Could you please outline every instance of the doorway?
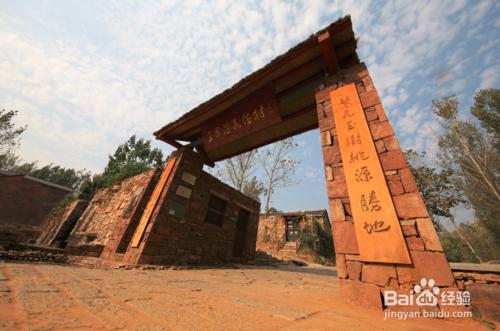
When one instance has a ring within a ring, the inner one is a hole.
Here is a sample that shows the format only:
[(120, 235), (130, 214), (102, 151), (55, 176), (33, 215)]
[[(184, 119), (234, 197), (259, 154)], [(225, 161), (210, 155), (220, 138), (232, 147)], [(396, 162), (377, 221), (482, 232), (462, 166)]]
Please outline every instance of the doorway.
[(286, 241), (289, 242), (295, 242), (299, 240), (300, 234), (300, 220), (297, 216), (292, 218), (286, 218)]
[(233, 257), (241, 258), (245, 256), (246, 238), (247, 228), (250, 212), (240, 208), (237, 222), (235, 234), (235, 238), (233, 246)]

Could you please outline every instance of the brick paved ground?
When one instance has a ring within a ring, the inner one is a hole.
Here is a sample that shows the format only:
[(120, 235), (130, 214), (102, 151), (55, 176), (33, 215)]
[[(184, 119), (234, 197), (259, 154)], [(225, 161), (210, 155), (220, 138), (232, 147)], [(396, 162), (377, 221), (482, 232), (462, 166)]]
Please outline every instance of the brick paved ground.
[(344, 305), (338, 293), (339, 287), (331, 269), (293, 268), (198, 269), (194, 270), (107, 270), (63, 265), (10, 263), (0, 262), (0, 330), (55, 330), (68, 329), (97, 330), (120, 329), (143, 330), (298, 330), (399, 330), (403, 329), (420, 330), (479, 330), (481, 325), (471, 320), (453, 320), (422, 319), (403, 322), (395, 320), (383, 321), (383, 314)]

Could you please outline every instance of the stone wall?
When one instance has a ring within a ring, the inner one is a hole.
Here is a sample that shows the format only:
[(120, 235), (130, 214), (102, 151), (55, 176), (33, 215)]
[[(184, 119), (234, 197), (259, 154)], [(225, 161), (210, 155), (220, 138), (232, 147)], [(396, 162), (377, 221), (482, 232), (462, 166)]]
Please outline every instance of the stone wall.
[(35, 179), (28, 176), (20, 175), (6, 175), (0, 177), (0, 224), (7, 224), (28, 226), (37, 226), (41, 224), (52, 209), (58, 205), (66, 196), (71, 190)]
[(76, 200), (68, 204), (62, 204), (53, 209), (40, 226), (40, 235), (37, 240), (37, 245), (48, 246), (54, 246), (59, 247), (58, 242), (62, 243), (66, 240), (78, 220), (84, 211), (88, 204), (88, 201), (82, 200)]
[[(338, 272), (339, 278), (349, 280), (343, 288), (347, 291), (346, 298), (353, 298), (356, 304), (381, 308), (380, 291), (389, 288), (408, 292), (411, 286), (424, 277), (433, 278), (439, 287), (455, 287), (456, 285), (439, 240), (409, 167), (406, 161), (384, 110), (377, 92), (365, 66), (361, 64), (344, 71), (337, 75), (329, 78), (324, 88), (317, 92), (316, 96), (318, 116), (325, 169), (326, 180)], [(347, 189), (331, 106), (329, 92), (344, 84), (355, 82), (358, 93), (385, 176), (412, 261), (412, 265), (401, 265), (364, 262), (359, 254)]]
[[(242, 260), (253, 259), (255, 252), (255, 245), (260, 204), (220, 181), (202, 170), (203, 164), (198, 154), (188, 149), (182, 149), (173, 153), (170, 157), (175, 159), (175, 164), (148, 223), (138, 247), (129, 247), (124, 259), (130, 263), (159, 264), (182, 263), (213, 263), (226, 262), (233, 259), (232, 255), (236, 232), (237, 220), (241, 208), (250, 212), (250, 217), (246, 226), (245, 246)], [(208, 204), (212, 194), (226, 201), (226, 206), (222, 226), (215, 225), (205, 222)]]
[(76, 254), (81, 254), (100, 255), (101, 251), (108, 243), (116, 248), (116, 243), (112, 237), (114, 229), (129, 223), (140, 200), (148, 184), (155, 173), (153, 169), (131, 178), (129, 178), (109, 188), (104, 188), (97, 191), (82, 215), (78, 220), (73, 230), (67, 239), (68, 245), (67, 250)]
[(279, 250), (283, 246), (285, 238), (286, 228), (286, 219), (280, 215), (267, 215), (269, 216), (262, 215), (259, 219), (257, 239), (257, 249), (266, 250)]

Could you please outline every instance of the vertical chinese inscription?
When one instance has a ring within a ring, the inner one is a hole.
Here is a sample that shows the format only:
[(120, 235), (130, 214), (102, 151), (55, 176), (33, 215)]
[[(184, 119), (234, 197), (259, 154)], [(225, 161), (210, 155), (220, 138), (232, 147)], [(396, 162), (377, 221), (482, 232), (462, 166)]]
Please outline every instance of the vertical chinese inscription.
[(339, 142), (346, 182), (353, 215), (355, 231), (361, 256), (363, 260), (371, 262), (396, 263), (411, 263), (408, 252), (391, 197), (378, 156), (356, 89), (355, 84), (349, 84), (330, 92), (332, 110)]

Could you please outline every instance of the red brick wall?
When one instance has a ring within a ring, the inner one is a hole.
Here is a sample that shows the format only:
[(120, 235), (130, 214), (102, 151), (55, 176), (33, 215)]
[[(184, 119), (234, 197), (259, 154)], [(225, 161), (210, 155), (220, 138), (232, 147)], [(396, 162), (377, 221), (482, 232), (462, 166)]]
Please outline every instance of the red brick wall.
[(21, 175), (17, 176), (0, 176), (0, 224), (16, 224), (34, 226), (40, 225), (48, 214), (56, 205), (62, 201), (69, 192), (65, 190), (28, 179)]
[[(361, 64), (330, 78), (328, 84), (316, 94), (318, 116), (325, 168), (325, 173), (336, 256), (338, 273), (339, 278), (351, 281), (344, 288), (348, 289), (347, 298), (353, 298), (357, 304), (365, 304), (369, 306), (380, 306), (380, 291), (386, 288), (407, 291), (423, 277), (435, 279), (437, 285), (443, 287), (456, 286), (450, 269), (440, 243), (412, 174), (385, 113), (379, 97), (365, 66)], [(412, 260), (412, 265), (381, 264), (363, 261), (359, 255), (348, 194), (329, 96), (329, 92), (342, 85), (355, 82), (359, 96), (378, 154)]]
[[(244, 252), (244, 259), (252, 259), (254, 256), (260, 204), (220, 181), (202, 170), (203, 165), (197, 154), (187, 149), (172, 153), (177, 161), (152, 216), (139, 247), (129, 249), (126, 255), (126, 261), (133, 263), (157, 264), (180, 263), (204, 263), (225, 262), (232, 259), (232, 252), (239, 209), (243, 206), (252, 212), (247, 226), (246, 241)], [(227, 199), (226, 210), (222, 227), (204, 222), (209, 200), (213, 192)], [(182, 197), (176, 193), (180, 186), (191, 190), (190, 198)], [(182, 176), (185, 172), (197, 178), (194, 185), (182, 180)]]

